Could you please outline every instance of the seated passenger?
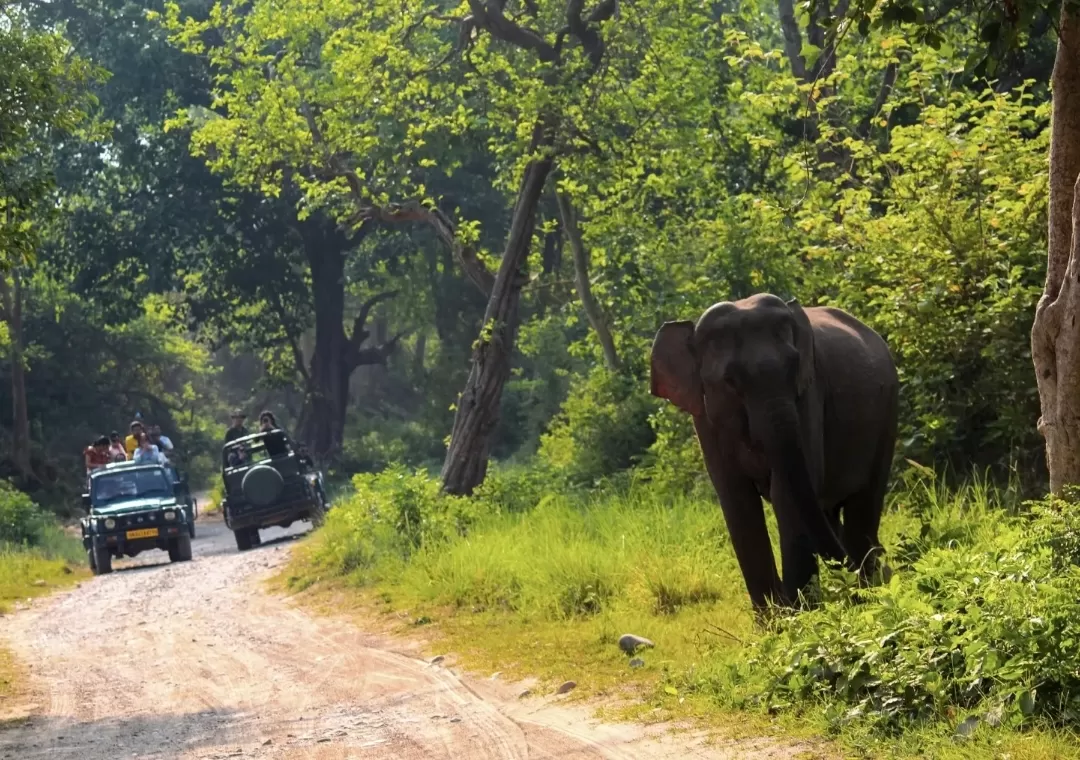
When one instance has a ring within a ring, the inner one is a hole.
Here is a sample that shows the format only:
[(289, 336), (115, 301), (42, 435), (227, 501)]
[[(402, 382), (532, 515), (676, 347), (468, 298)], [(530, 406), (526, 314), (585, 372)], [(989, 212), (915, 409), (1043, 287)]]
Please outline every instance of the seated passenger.
[(237, 448), (230, 451), (228, 455), (228, 465), (231, 467), (235, 467), (243, 465), (247, 460), (246, 451), (242, 448)]

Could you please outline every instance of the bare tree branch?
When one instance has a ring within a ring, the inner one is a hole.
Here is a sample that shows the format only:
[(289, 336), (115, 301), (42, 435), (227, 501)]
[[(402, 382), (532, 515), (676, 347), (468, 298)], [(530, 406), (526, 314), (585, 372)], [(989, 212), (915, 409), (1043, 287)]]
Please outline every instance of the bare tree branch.
[(315, 143), (323, 154), (327, 169), (334, 176), (345, 178), (356, 209), (352, 222), (359, 223), (369, 219), (390, 223), (417, 221), (428, 224), (443, 243), (449, 247), (469, 279), (487, 296), (494, 284), (494, 277), (477, 257), (473, 247), (462, 243), (457, 237), (455, 225), (449, 217), (438, 208), (428, 208), (415, 201), (383, 207), (374, 204), (367, 195), (356, 172), (349, 167), (342, 158), (330, 152), (313, 110), (306, 102), (302, 102), (301, 109)]
[(807, 70), (801, 53), (802, 47), (802, 36), (795, 15), (793, 0), (778, 0), (780, 19), (784, 37), (784, 48), (793, 72), (797, 78), (805, 82), (807, 78)]
[(372, 308), (374, 308), (377, 304), (395, 297), (399, 291), (393, 290), (379, 293), (365, 301), (361, 306), (358, 314), (354, 321), (352, 330), (349, 340), (353, 344), (354, 348), (359, 349), (365, 340), (369, 337), (370, 333), (365, 328), (366, 322)]
[(299, 339), (292, 327), (279, 294), (275, 291), (271, 291), (271, 303), (278, 315), (291, 350), (297, 370), (304, 382), (306, 391), (310, 391), (312, 387), (312, 379), (309, 372), (299, 343)]
[(495, 0), (469, 0), (469, 6), (477, 25), (485, 29), (498, 39), (534, 53), (544, 62), (555, 62), (559, 56), (555, 47), (545, 41), (542, 35), (529, 27), (520, 25), (505, 16), (502, 6)]
[(882, 110), (894, 86), (899, 66), (894, 62), (890, 62), (884, 72), (879, 90), (868, 116), (863, 119), (858, 131), (861, 137), (865, 138), (869, 135), (874, 120)]
[(381, 345), (358, 350), (354, 349), (350, 358), (350, 363), (355, 367), (378, 364), (384, 364), (389, 357), (395, 352), (401, 340), (414, 331), (410, 329), (399, 333)]

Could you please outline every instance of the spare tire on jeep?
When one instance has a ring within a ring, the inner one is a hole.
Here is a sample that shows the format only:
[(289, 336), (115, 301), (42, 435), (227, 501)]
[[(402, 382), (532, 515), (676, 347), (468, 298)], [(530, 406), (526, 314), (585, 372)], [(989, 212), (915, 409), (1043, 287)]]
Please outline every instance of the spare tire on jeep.
[(267, 506), (273, 503), (280, 495), (284, 486), (282, 475), (272, 467), (264, 465), (255, 465), (243, 477), (241, 484), (241, 489), (247, 501), (257, 506)]

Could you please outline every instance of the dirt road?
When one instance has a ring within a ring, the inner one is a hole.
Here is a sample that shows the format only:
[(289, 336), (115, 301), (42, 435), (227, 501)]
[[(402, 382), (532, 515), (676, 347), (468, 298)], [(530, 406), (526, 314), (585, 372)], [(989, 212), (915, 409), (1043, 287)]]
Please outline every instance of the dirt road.
[(264, 545), (241, 555), (220, 520), (200, 519), (194, 561), (170, 565), (161, 551), (116, 563), (116, 573), (87, 581), (71, 591), (37, 601), (30, 608), (0, 621), (0, 638), (31, 671), (31, 718), (0, 732), (0, 759), (109, 760), (116, 758), (378, 758), (677, 758), (794, 757), (794, 749), (767, 741), (707, 747), (700, 740), (631, 726), (598, 724), (584, 711), (532, 699), (519, 700), (484, 681), (467, 681), (444, 668), (392, 651), (348, 622), (315, 617), (262, 589), (259, 582), (285, 561), (294, 537), (309, 526), (264, 532)]

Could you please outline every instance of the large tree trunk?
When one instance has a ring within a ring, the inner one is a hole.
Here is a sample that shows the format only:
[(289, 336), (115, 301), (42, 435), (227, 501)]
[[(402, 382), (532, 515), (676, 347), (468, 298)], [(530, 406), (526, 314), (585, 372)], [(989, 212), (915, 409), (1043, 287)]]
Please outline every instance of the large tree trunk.
[(23, 292), (20, 273), (17, 268), (12, 271), (11, 283), (6, 277), (0, 276), (0, 298), (9, 335), (9, 356), (11, 363), (13, 428), (12, 449), (12, 463), (24, 484), (36, 480), (31, 461), (31, 438), (26, 393), (26, 371), (23, 338)]
[(344, 254), (338, 251), (313, 251), (309, 257), (312, 281), (312, 293), (315, 315), (315, 344), (308, 370), (311, 388), (298, 428), (298, 435), (319, 459), (331, 457), (343, 441), (345, 413), (347, 408), (349, 379), (354, 368), (347, 365), (347, 339), (344, 328)]
[[(552, 156), (546, 155), (529, 163), (524, 173), (511, 222), (511, 227), (500, 266), (486, 310), (481, 334), (474, 349), (472, 366), (465, 388), (459, 398), (450, 443), (441, 474), (443, 490), (451, 494), (468, 495), (483, 482), (487, 471), (490, 436), (498, 423), (502, 390), (511, 370), (511, 359), (515, 344), (521, 290), (526, 280), (523, 273), (534, 232), (536, 208), (553, 165)], [(549, 141), (544, 126), (536, 125), (531, 148), (547, 150)]]
[(1080, 193), (1077, 189), (1080, 178), (1080, 17), (1063, 4), (1061, 12), (1059, 40), (1052, 80), (1052, 106), (1049, 193), (1048, 263), (1044, 292), (1037, 307), (1032, 333), (1032, 354), (1040, 396), (1041, 414), (1038, 427), (1045, 439), (1051, 493), (1061, 494), (1064, 486), (1080, 484), (1080, 235), (1075, 234), (1080, 218)]
[(322, 220), (313, 220), (300, 228), (311, 275), (311, 292), (315, 317), (315, 339), (310, 361), (305, 370), (302, 350), (294, 349), (299, 373), (304, 376), (308, 391), (297, 434), (319, 461), (325, 461), (334, 457), (342, 445), (349, 398), (350, 377), (359, 366), (384, 363), (402, 336), (380, 341), (369, 347), (362, 347), (370, 334), (366, 328), (368, 316), (376, 305), (395, 296), (394, 292), (379, 293), (361, 304), (350, 334), (345, 330), (345, 256), (355, 243)]
[(577, 221), (576, 213), (573, 207), (571, 199), (561, 192), (556, 196), (564, 231), (571, 248), (574, 265), (576, 289), (589, 322), (596, 334), (602, 348), (605, 362), (610, 370), (616, 372), (620, 371), (620, 363), (613, 339), (602, 310), (592, 294), (588, 268), (588, 257)]

